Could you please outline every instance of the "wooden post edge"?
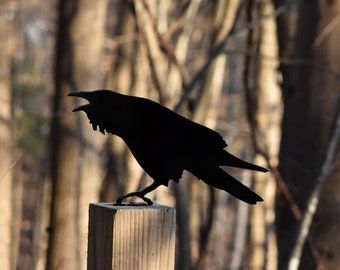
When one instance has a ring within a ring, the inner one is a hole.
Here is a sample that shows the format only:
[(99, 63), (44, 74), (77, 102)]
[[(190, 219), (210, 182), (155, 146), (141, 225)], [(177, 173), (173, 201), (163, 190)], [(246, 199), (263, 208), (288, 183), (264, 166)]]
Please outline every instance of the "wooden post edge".
[(89, 220), (88, 249), (87, 270), (115, 269), (124, 270), (149, 270), (156, 269), (173, 270), (175, 265), (176, 214), (174, 208), (162, 205), (155, 204), (150, 206), (130, 205), (117, 206), (110, 203), (95, 203), (89, 205)]

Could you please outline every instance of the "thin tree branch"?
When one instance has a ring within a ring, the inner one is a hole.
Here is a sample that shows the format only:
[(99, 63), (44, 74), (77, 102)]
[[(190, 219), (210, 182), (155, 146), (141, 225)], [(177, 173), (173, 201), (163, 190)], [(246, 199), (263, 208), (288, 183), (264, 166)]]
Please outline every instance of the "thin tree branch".
[(17, 156), (15, 160), (11, 163), (5, 172), (4, 171), (0, 177), (0, 180), (2, 180), (9, 172), (17, 163), (21, 158), (22, 156), (22, 154), (21, 154)]
[(339, 14), (333, 18), (324, 28), (314, 41), (313, 44), (313, 48), (315, 48), (319, 46), (326, 37), (326, 36), (330, 34), (340, 22), (340, 14)]
[(177, 57), (175, 53), (175, 51), (169, 40), (165, 38), (166, 37), (158, 32), (157, 33), (157, 34), (160, 44), (161, 49), (165, 52), (170, 59), (177, 67), (182, 80), (182, 84), (184, 88), (188, 85), (189, 81), (189, 73), (185, 66)]

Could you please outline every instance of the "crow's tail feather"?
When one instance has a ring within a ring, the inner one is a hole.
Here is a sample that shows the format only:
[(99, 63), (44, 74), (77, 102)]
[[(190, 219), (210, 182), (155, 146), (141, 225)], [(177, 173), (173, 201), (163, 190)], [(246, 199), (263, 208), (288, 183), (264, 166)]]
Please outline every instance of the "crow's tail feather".
[(240, 168), (258, 171), (265, 172), (269, 171), (267, 169), (257, 165), (249, 163), (245, 161), (238, 158), (231, 154), (226, 151), (223, 151), (220, 160), (221, 158), (221, 166), (227, 166)]
[(224, 171), (220, 167), (215, 169), (211, 169), (208, 173), (204, 173), (206, 177), (201, 178), (205, 183), (214, 187), (225, 191), (229, 193), (235, 197), (247, 203), (252, 204), (256, 204), (256, 203), (264, 200), (261, 197), (249, 188), (241, 183), (233, 177)]

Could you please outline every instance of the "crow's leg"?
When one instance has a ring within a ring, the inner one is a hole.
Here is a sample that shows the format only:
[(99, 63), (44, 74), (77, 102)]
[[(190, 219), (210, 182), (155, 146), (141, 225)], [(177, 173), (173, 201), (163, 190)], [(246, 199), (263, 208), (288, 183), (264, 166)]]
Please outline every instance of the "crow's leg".
[(143, 190), (135, 192), (132, 192), (122, 196), (118, 197), (118, 198), (116, 201), (116, 205), (121, 205), (123, 200), (129, 197), (137, 196), (138, 197), (145, 201), (148, 204), (146, 205), (151, 205), (154, 203), (149, 198), (145, 197), (146, 194), (156, 189), (156, 188), (161, 185), (155, 182), (154, 182), (149, 186), (145, 187)]

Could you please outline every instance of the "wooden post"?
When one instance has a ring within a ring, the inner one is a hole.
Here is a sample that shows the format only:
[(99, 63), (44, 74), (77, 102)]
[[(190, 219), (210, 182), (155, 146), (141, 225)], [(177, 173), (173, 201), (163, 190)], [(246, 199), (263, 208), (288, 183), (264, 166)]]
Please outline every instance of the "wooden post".
[(89, 205), (89, 225), (87, 270), (94, 270), (114, 269), (125, 270), (160, 270), (173, 270), (175, 263), (175, 236), (176, 228), (175, 209), (170, 207), (155, 204), (151, 206), (131, 205), (116, 206), (111, 203), (98, 203)]

